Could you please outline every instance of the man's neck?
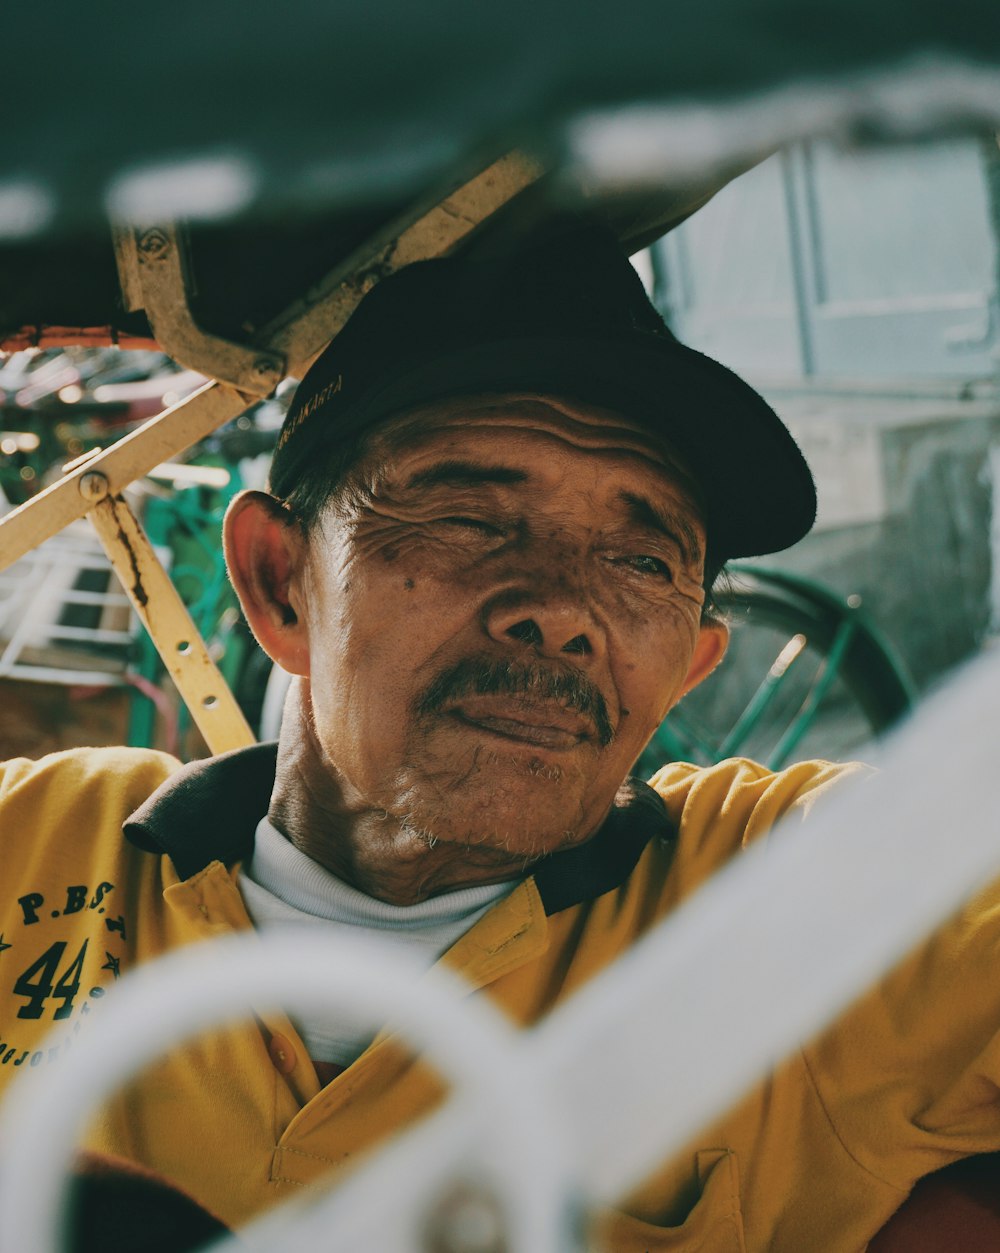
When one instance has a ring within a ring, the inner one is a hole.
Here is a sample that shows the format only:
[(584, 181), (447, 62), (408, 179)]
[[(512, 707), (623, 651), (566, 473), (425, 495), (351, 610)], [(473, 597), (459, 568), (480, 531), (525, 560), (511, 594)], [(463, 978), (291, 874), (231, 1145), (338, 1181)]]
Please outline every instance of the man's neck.
[(523, 857), (507, 855), (502, 850), (437, 841), (394, 816), (353, 798), (333, 767), (324, 762), (310, 733), (300, 724), (283, 730), (278, 752), (275, 782), (268, 814), (272, 823), (301, 851), (349, 885), (377, 899), (396, 905), (413, 905), (436, 895), (465, 887), (501, 882), (523, 875), (527, 868)]

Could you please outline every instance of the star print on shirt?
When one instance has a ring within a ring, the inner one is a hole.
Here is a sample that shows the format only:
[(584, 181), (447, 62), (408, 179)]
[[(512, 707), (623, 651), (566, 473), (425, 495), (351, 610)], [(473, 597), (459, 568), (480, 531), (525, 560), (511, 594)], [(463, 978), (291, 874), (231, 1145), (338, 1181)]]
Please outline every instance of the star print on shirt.
[(106, 951), (106, 961), (100, 969), (111, 971), (115, 979), (120, 978), (120, 959)]
[(0, 932), (0, 953), (12, 947), (12, 945), (4, 942), (4, 934)]

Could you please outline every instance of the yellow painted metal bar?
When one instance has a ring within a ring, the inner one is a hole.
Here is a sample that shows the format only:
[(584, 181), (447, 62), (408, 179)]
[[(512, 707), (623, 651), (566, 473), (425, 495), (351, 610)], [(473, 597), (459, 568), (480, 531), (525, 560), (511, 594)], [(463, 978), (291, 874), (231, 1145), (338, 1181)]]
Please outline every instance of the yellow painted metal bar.
[(0, 571), (91, 510), (93, 504), (80, 493), (83, 475), (96, 471), (104, 476), (109, 494), (115, 495), (157, 466), (209, 434), (225, 422), (240, 414), (253, 400), (230, 388), (213, 383), (200, 389), (73, 470), (0, 521)]
[(115, 245), (121, 288), (130, 309), (144, 308), (157, 343), (166, 354), (189, 368), (244, 392), (260, 397), (270, 394), (287, 373), (283, 358), (265, 349), (230, 341), (207, 332), (198, 325), (191, 310), (183, 260), (183, 241), (176, 223), (165, 221), (158, 225), (132, 229), (118, 228), (115, 232)]
[(299, 302), (268, 327), (260, 338), (270, 350), (286, 355), (291, 373), (299, 375), (347, 321), (363, 297), (379, 280), (415, 261), (441, 256), (457, 245), (464, 237), (543, 174), (543, 166), (523, 153), (514, 152), (507, 154), (438, 203), (406, 228), (392, 227), (383, 239), (370, 241), (343, 263), (325, 283), (317, 285), (305, 300)]
[(84, 489), (91, 503), (89, 516), (116, 573), (213, 755), (255, 743), (254, 734), (210, 655), (194, 623), (141, 526), (122, 497), (107, 495), (107, 480), (89, 464), (84, 471)]

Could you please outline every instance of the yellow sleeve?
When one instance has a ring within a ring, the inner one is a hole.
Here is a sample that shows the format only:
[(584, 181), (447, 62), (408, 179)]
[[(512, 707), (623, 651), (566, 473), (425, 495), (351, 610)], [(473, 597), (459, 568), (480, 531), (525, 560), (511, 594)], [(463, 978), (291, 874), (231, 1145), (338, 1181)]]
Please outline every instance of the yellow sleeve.
[(650, 780), (650, 785), (659, 793), (678, 832), (678, 848), (672, 869), (677, 900), (701, 884), (743, 847), (768, 833), (778, 821), (792, 815), (799, 821), (841, 781), (867, 772), (868, 768), (856, 763), (844, 765), (820, 761), (804, 761), (777, 772), (750, 760), (735, 757), (708, 768), (676, 762), (661, 769)]
[[(830, 1124), (848, 1154), (869, 1173), (905, 1193), (917, 1178), (961, 1156), (1000, 1149), (1000, 883), (993, 883), (856, 1003), (803, 1052), (809, 1075)], [(793, 815), (803, 819), (837, 782), (866, 768), (808, 761), (776, 773), (750, 761), (734, 760), (706, 769), (680, 763), (663, 768), (650, 782), (664, 800), (680, 835), (671, 875), (677, 875), (675, 903), (697, 887), (748, 842), (764, 836), (778, 820)]]
[(892, 1185), (907, 1189), (920, 1176), (963, 1155), (1000, 1149), (1000, 882), (993, 883), (860, 1000), (805, 1052), (806, 1061), (832, 1126), (849, 1152), (869, 1171)]
[(43, 859), (58, 852), (58, 844), (82, 844), (96, 838), (112, 813), (119, 823), (180, 766), (175, 758), (154, 750), (123, 748), (85, 748), (56, 753), (37, 760), (18, 758), (0, 764), (0, 861), (8, 888), (14, 886), (10, 878), (15, 866), (27, 868), (33, 859)]

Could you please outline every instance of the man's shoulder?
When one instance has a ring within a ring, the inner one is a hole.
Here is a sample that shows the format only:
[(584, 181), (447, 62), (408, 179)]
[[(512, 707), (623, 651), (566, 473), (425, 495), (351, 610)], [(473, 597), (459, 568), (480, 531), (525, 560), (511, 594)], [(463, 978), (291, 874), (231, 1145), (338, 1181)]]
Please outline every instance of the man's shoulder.
[(699, 766), (684, 762), (675, 762), (664, 766), (652, 776), (648, 784), (662, 797), (674, 822), (689, 821), (697, 813), (714, 811), (724, 804), (727, 809), (748, 816), (763, 803), (777, 810), (799, 803), (853, 775), (866, 772), (869, 768), (858, 762), (838, 763), (822, 760), (805, 760), (779, 770), (746, 758), (730, 758), (710, 766)]
[(832, 789), (849, 778), (865, 774), (868, 768), (858, 763), (842, 764), (819, 760), (802, 761), (779, 771), (745, 758), (732, 758), (706, 768), (683, 762), (671, 763), (654, 774), (649, 783), (663, 801), (679, 837), (672, 874), (683, 895), (712, 874), (742, 847), (765, 835), (783, 818), (801, 819)]
[(116, 925), (125, 926), (117, 914), (108, 912), (107, 895), (114, 890), (135, 907), (141, 891), (143, 900), (157, 899), (162, 892), (161, 859), (150, 857), (127, 841), (122, 828), (127, 819), (180, 765), (170, 756), (144, 749), (72, 749), (35, 760), (17, 759), (0, 765), (0, 870), (5, 891), (0, 896), (0, 927), (9, 940), (28, 926), (35, 945), (51, 933), (56, 943), (70, 943), (61, 930), (65, 917), (74, 937), (76, 924), (89, 917), (102, 940)]
[(91, 806), (90, 813), (112, 807), (127, 815), (179, 768), (179, 762), (168, 754), (149, 749), (121, 747), (77, 748), (51, 754), (38, 759), (15, 758), (0, 764), (0, 814), (18, 810), (72, 810), (82, 817), (81, 805)]

